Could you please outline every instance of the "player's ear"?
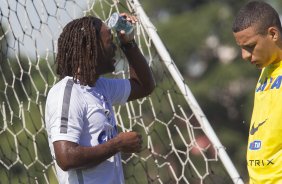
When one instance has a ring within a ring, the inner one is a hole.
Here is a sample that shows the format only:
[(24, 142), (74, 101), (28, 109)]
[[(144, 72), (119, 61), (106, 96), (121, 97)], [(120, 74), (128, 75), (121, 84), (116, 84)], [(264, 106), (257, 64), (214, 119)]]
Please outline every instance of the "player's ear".
[(278, 28), (274, 27), (269, 27), (268, 30), (268, 34), (273, 41), (277, 41), (278, 40), (280, 36), (280, 32), (279, 32)]

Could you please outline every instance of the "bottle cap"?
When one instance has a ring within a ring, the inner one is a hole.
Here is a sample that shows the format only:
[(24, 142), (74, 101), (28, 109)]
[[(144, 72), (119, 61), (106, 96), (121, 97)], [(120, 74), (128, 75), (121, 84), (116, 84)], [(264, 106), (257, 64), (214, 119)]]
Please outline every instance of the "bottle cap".
[(117, 13), (113, 13), (110, 17), (108, 21), (108, 24), (109, 28), (114, 29), (115, 29), (115, 28), (117, 25), (119, 17), (119, 14)]

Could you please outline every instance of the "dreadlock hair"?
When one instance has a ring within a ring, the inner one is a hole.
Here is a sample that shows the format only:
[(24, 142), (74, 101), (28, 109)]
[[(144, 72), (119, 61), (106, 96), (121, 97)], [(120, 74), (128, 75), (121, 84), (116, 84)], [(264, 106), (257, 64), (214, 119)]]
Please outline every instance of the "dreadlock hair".
[(101, 46), (100, 32), (102, 24), (101, 20), (97, 18), (92, 16), (76, 19), (68, 23), (64, 28), (58, 40), (58, 51), (56, 59), (57, 67), (57, 73), (60, 77), (60, 80), (66, 76), (72, 76), (76, 83), (79, 76), (79, 82), (84, 85), (91, 84), (97, 80), (96, 70), (98, 53)]
[(274, 26), (278, 28), (280, 32), (282, 32), (281, 23), (279, 17), (279, 16), (276, 10), (268, 4), (264, 2), (260, 1), (251, 1), (241, 8), (238, 13), (233, 24), (232, 29), (234, 33), (241, 31), (247, 28), (252, 26), (256, 26), (256, 30), (258, 34), (265, 35), (267, 32), (268, 28)]

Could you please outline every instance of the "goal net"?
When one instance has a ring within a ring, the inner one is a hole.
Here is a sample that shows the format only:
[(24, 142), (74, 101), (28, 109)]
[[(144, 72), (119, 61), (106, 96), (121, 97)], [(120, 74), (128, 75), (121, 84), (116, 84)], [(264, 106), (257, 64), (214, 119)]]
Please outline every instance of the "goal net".
[[(136, 32), (135, 37), (138, 45), (146, 57), (155, 77), (157, 85), (155, 91), (148, 97), (128, 103), (124, 106), (114, 106), (115, 114), (120, 131), (139, 131), (144, 138), (142, 151), (137, 154), (122, 154), (126, 183), (188, 183), (192, 184), (209, 183), (223, 184), (234, 183), (243, 183), (230, 159), (182, 77), (158, 35), (155, 28), (146, 15), (140, 3), (136, 0), (48, 0), (1, 0), (0, 7), (0, 122), (0, 183), (25, 183), (53, 184), (57, 183), (55, 168), (50, 153), (45, 129), (44, 116), (45, 102), (48, 91), (58, 80), (54, 71), (57, 46), (57, 40), (64, 26), (73, 19), (87, 15), (95, 15), (106, 22), (113, 12), (128, 12), (136, 15), (140, 22), (135, 26)], [(116, 58), (117, 62), (116, 71), (109, 77), (125, 78), (129, 75), (127, 62), (122, 52), (118, 49)]]

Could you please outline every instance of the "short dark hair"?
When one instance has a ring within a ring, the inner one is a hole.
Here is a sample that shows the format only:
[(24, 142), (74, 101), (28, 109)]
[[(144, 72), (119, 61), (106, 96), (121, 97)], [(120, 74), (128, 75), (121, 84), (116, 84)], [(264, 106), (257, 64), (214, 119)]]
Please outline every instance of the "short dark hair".
[[(100, 19), (92, 16), (87, 16), (73, 20), (66, 25), (63, 30), (58, 40), (58, 51), (56, 59), (57, 69), (57, 73), (60, 77), (60, 80), (66, 76), (72, 76), (76, 82), (79, 74), (79, 80), (81, 84), (85, 85), (95, 81), (97, 77), (96, 73), (97, 59), (101, 45), (100, 31), (103, 23)], [(80, 72), (78, 73), (78, 68)]]
[(267, 33), (267, 29), (270, 27), (274, 26), (278, 28), (281, 33), (282, 31), (281, 24), (279, 16), (277, 12), (273, 7), (266, 3), (261, 1), (251, 1), (241, 8), (236, 16), (234, 21), (233, 24), (232, 29), (234, 33), (241, 31), (247, 28), (252, 26), (256, 26), (257, 33), (260, 34), (264, 35)]

